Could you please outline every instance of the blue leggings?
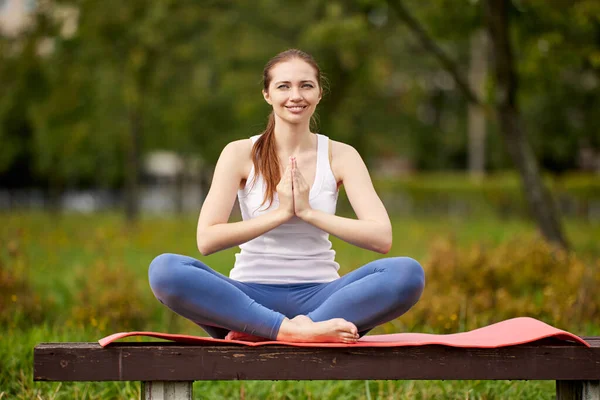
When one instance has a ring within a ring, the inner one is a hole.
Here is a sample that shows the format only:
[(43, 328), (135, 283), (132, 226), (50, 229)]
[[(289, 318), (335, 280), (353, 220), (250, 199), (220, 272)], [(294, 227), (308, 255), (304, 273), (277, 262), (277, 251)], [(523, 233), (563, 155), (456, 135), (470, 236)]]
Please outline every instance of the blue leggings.
[(241, 282), (229, 278), (215, 271), (200, 261), (190, 257), (173, 254), (161, 254), (153, 260), (149, 268), (149, 283), (157, 299), (175, 312), (199, 325), (213, 337), (224, 338), (230, 330), (272, 339), (276, 339), (281, 324), (285, 317), (292, 318), (298, 315), (305, 315), (315, 322), (338, 318), (342, 318), (356, 325), (361, 336), (376, 326), (396, 318), (408, 311), (419, 299), (424, 287), (424, 273), (419, 263), (409, 257), (390, 257), (371, 262), (331, 282), (326, 283), (268, 284)]

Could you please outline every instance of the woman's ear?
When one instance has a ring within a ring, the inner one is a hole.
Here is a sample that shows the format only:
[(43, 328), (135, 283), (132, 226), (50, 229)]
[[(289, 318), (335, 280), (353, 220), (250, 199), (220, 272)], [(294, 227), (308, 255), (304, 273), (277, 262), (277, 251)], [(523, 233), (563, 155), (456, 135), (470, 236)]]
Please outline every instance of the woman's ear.
[(264, 98), (266, 102), (270, 105), (272, 105), (272, 103), (268, 92), (263, 89), (262, 92)]

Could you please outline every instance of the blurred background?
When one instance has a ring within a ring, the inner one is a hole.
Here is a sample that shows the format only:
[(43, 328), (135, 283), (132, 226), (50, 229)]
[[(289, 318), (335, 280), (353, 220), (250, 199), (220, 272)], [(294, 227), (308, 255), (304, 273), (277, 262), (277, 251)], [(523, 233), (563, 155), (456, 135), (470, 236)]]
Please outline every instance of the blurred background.
[[(159, 305), (147, 285), (146, 269), (153, 257), (166, 251), (200, 257), (195, 245), (195, 224), (219, 154), (228, 142), (261, 133), (270, 111), (261, 94), (262, 68), (272, 56), (291, 47), (312, 53), (327, 79), (326, 93), (318, 108), (318, 132), (356, 147), (364, 159), (394, 224), (394, 245), (389, 255), (407, 255), (420, 260), (427, 272), (427, 287), (420, 303), (407, 314), (372, 333), (411, 331), (451, 333), (518, 316), (531, 316), (580, 335), (600, 333), (600, 111), (600, 3), (596, 0), (366, 0), (285, 2), (274, 0), (150, 0), (106, 1), (0, 0), (0, 398), (137, 398), (140, 388), (132, 384), (32, 384), (31, 354), (34, 344), (45, 341), (93, 341), (116, 331), (150, 330), (203, 335), (201, 329)], [(523, 385), (517, 382), (345, 382), (267, 383), (203, 384), (203, 397), (217, 398), (453, 398), (449, 390), (462, 398), (553, 398), (553, 383)], [(332, 239), (343, 274), (379, 256)], [(228, 274), (236, 248), (203, 258), (211, 267)], [(342, 190), (337, 213), (354, 216)], [(236, 205), (231, 220), (241, 218)]]

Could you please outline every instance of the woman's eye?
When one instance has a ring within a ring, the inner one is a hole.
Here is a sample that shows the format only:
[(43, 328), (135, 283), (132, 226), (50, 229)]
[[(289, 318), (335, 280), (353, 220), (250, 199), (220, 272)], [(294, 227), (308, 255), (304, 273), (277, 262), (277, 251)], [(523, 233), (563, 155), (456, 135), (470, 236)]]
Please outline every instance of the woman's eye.
[[(277, 89), (289, 89), (290, 87), (290, 86), (286, 84), (282, 84), (278, 86), (277, 85)], [(303, 88), (313, 88), (315, 87), (311, 84), (306, 83), (301, 86)]]

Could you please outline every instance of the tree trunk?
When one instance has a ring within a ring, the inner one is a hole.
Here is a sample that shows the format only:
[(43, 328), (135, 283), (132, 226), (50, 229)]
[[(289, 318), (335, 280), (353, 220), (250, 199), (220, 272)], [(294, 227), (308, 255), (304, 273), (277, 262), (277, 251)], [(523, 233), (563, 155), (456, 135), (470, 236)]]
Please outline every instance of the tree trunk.
[(526, 199), (530, 210), (545, 238), (551, 242), (564, 248), (568, 248), (558, 217), (558, 213), (553, 200), (551, 194), (544, 185), (541, 178), (539, 168), (531, 148), (523, 132), (522, 123), (516, 99), (518, 84), (514, 67), (512, 50), (509, 35), (509, 0), (486, 0), (486, 17), (493, 51), (496, 81), (496, 107), (501, 133), (510, 156), (520, 174)]
[(187, 157), (182, 157), (183, 167), (176, 172), (173, 192), (174, 196), (175, 212), (176, 214), (181, 215), (184, 211), (185, 206), (184, 203), (185, 192), (186, 182), (186, 178), (185, 174), (188, 168), (187, 163), (188, 160)]
[[(470, 175), (474, 178), (482, 178), (485, 172), (485, 152), (486, 130), (486, 118), (485, 113), (482, 107), (474, 103), (470, 102), (468, 106), (468, 141), (469, 145), (468, 158), (468, 164)], [(471, 35), (471, 48), (470, 46), (471, 59), (469, 69), (469, 82), (473, 90), (477, 95), (479, 99), (483, 98), (484, 89), (488, 66), (487, 36), (483, 30), (478, 30)]]
[(141, 137), (142, 133), (142, 125), (141, 116), (139, 110), (134, 107), (129, 111), (129, 130), (126, 145), (126, 150), (125, 193), (125, 214), (128, 222), (135, 222), (139, 215), (139, 177), (140, 163), (139, 158)]
[(62, 210), (62, 206), (61, 202), (64, 191), (64, 185), (58, 171), (54, 173), (50, 173), (49, 179), (48, 196), (48, 208), (49, 212), (55, 216), (60, 214)]

